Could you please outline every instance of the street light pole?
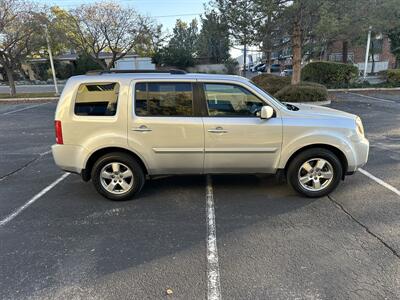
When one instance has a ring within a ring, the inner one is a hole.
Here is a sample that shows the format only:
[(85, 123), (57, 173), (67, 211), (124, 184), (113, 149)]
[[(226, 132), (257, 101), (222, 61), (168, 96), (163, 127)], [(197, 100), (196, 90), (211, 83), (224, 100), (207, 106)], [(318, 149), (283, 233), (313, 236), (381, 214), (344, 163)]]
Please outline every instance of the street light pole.
[(56, 75), (54, 65), (53, 59), (52, 52), (50, 44), (48, 30), (47, 25), (45, 25), (45, 35), (48, 48), (48, 51), (50, 62), (51, 67), (52, 71), (53, 79), (55, 90), (55, 95), (57, 96), (59, 95), (59, 91), (58, 88)]
[(371, 31), (372, 27), (370, 26), (369, 28), (367, 42), (365, 58), (364, 71), (363, 78), (366, 79), (367, 73), (368, 61), (370, 45), (371, 33)]

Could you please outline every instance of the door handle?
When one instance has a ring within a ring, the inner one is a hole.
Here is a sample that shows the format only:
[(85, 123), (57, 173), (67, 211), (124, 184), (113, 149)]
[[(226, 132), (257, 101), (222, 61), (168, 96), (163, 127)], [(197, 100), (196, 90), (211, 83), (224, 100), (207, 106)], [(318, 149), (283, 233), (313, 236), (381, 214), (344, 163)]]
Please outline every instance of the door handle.
[(141, 127), (137, 127), (133, 129), (133, 131), (142, 132), (149, 132), (153, 130), (144, 125), (139, 126)]
[(213, 133), (227, 133), (228, 131), (229, 130), (225, 130), (221, 127), (217, 127), (214, 129), (209, 129), (208, 132)]

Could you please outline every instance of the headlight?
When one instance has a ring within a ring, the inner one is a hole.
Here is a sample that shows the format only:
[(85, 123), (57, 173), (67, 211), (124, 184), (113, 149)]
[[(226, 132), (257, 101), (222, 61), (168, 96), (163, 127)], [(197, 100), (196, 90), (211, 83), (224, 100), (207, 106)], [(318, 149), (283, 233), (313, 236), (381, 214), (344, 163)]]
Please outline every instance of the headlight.
[(360, 118), (358, 116), (356, 119), (356, 128), (357, 132), (360, 136), (364, 137), (364, 130), (362, 122)]

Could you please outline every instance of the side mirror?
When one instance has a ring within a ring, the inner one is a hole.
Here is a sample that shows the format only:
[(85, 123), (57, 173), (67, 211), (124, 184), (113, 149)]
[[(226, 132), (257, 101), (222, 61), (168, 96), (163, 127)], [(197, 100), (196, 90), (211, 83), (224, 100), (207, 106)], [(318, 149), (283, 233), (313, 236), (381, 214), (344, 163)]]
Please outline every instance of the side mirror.
[(263, 119), (268, 119), (272, 118), (272, 117), (274, 113), (274, 111), (272, 107), (270, 106), (263, 106), (261, 109), (260, 118)]

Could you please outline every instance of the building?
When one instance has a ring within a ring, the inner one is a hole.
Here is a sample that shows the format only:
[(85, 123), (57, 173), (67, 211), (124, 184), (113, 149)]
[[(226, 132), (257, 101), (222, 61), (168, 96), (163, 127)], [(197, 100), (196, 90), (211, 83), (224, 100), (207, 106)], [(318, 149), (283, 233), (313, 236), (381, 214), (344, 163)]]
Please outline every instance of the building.
[[(370, 73), (372, 69), (372, 53), (375, 63), (374, 72), (377, 72), (397, 67), (396, 66), (396, 60), (395, 56), (391, 53), (390, 48), (390, 41), (388, 37), (381, 35), (376, 38), (374, 38), (371, 42), (369, 60), (367, 68), (367, 72)], [(364, 70), (366, 46), (358, 45), (353, 45), (349, 44), (348, 51), (348, 61), (357, 65), (360, 71)], [(327, 52), (327, 59), (330, 61), (339, 62), (343, 62), (342, 45), (342, 41), (337, 41), (328, 46)]]

